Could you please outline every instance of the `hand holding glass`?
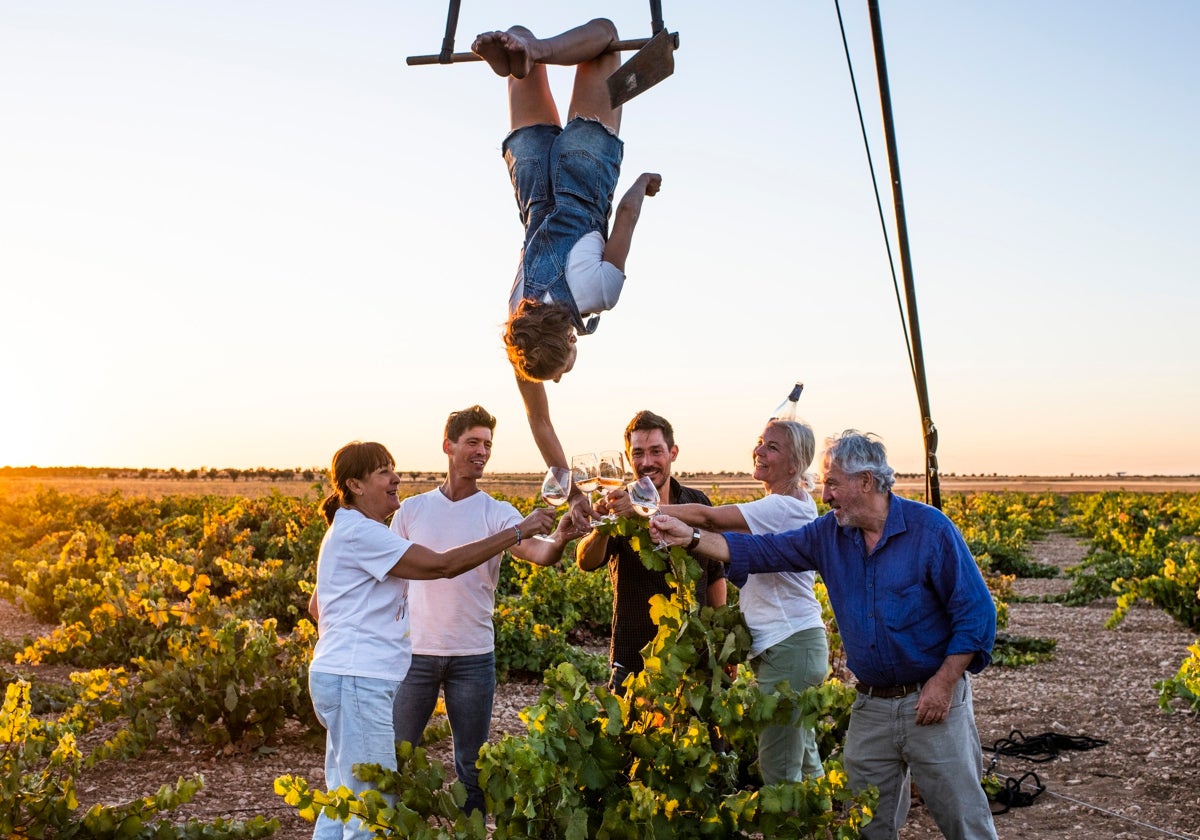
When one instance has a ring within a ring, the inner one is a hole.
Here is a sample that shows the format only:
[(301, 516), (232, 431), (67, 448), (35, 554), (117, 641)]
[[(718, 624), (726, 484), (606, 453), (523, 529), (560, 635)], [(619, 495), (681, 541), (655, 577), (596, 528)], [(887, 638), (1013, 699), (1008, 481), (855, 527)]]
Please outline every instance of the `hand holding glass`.
[[(635, 512), (642, 516), (649, 518), (658, 513), (661, 499), (658, 491), (652, 480), (648, 476), (644, 476), (629, 484), (627, 490)], [(660, 539), (655, 548), (660, 551), (668, 549), (669, 545), (665, 539)]]
[[(550, 506), (556, 508), (561, 507), (567, 504), (570, 490), (572, 475), (570, 471), (562, 467), (550, 467), (543, 480), (540, 491), (541, 498)], [(548, 535), (535, 535), (535, 539), (544, 541), (553, 542), (554, 538)]]
[[(624, 466), (623, 453), (617, 450), (609, 450), (600, 453), (598, 468), (599, 482), (599, 488), (602, 494), (606, 496), (613, 491), (621, 487), (624, 483)], [(601, 519), (610, 522), (616, 521), (617, 517), (610, 512)]]

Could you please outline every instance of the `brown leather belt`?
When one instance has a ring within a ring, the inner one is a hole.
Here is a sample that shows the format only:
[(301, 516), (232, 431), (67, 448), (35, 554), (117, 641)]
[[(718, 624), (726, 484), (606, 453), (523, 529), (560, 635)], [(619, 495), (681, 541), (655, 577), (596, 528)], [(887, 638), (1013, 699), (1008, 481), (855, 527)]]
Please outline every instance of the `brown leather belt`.
[(860, 693), (874, 698), (891, 699), (903, 697), (920, 690), (922, 683), (903, 684), (890, 686), (875, 686), (859, 682), (856, 685), (856, 690)]

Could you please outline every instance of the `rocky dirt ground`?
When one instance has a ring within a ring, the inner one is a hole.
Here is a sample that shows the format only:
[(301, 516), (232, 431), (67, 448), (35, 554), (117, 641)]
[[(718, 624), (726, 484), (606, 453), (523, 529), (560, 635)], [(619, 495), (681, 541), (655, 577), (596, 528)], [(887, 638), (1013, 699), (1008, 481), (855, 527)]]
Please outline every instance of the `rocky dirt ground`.
[[(1106, 739), (1109, 744), (1089, 751), (1066, 752), (1039, 765), (1021, 758), (1001, 757), (995, 771), (1016, 778), (1033, 769), (1047, 790), (1030, 805), (995, 817), (1001, 840), (1057, 838), (1200, 839), (1200, 720), (1189, 714), (1160, 712), (1152, 682), (1174, 673), (1195, 636), (1152, 607), (1138, 607), (1116, 631), (1103, 628), (1114, 603), (1109, 601), (1078, 608), (1043, 602), (1011, 604), (1009, 633), (1057, 639), (1057, 653), (1049, 663), (1021, 668), (990, 668), (975, 680), (977, 725), (984, 751), (1016, 729), (1028, 737), (1048, 732)], [(311, 825), (300, 820), (271, 790), (275, 777), (295, 773), (318, 785), (322, 780), (322, 747), (293, 734), (258, 749), (217, 751), (205, 746), (168, 740), (135, 761), (103, 764), (79, 779), (81, 803), (121, 802), (154, 792), (162, 783), (200, 772), (206, 786), (182, 815), (247, 817), (260, 814), (277, 817), (282, 824), (279, 838), (310, 837)], [(498, 690), (493, 734), (524, 731), (517, 714), (539, 696), (540, 684), (510, 682)], [(1034, 558), (1063, 568), (1078, 561), (1084, 550), (1072, 537), (1054, 535), (1034, 547)], [(9, 603), (0, 601), (0, 635), (14, 640), (45, 631)], [(941, 837), (925, 810), (917, 804), (900, 836), (904, 840)], [(1066, 579), (1017, 581), (1018, 595), (1038, 596), (1066, 591)], [(452, 767), (445, 742), (433, 752)], [(41, 676), (64, 679), (61, 669)]]
[[(1109, 600), (1080, 608), (1038, 601), (1011, 604), (1008, 633), (1058, 640), (1055, 655), (1048, 663), (1018, 668), (988, 668), (974, 683), (977, 723), (987, 762), (990, 747), (1016, 729), (1028, 737), (1048, 732), (1105, 739), (1109, 744), (1089, 751), (1065, 751), (1051, 761), (1036, 763), (1020, 758), (1001, 757), (995, 771), (1015, 778), (1034, 770), (1046, 790), (1028, 807), (1014, 808), (994, 819), (1001, 840), (1056, 838), (1200, 838), (1200, 719), (1184, 713), (1167, 714), (1159, 710), (1153, 682), (1174, 674), (1196, 636), (1153, 607), (1139, 605), (1115, 631), (1103, 627), (1115, 604)], [(1083, 544), (1073, 538), (1056, 534), (1033, 546), (1032, 558), (1064, 569), (1084, 556)], [(1065, 592), (1070, 582), (1061, 578), (1017, 580), (1017, 595), (1040, 596)], [(941, 837), (926, 811), (918, 806), (900, 836), (905, 840)]]

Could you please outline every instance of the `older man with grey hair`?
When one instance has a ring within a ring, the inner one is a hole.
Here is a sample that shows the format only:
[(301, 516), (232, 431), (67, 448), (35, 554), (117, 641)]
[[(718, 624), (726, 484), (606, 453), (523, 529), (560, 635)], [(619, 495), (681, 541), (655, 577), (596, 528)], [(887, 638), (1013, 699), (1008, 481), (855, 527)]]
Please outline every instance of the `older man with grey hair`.
[(861, 833), (868, 840), (895, 839), (908, 814), (910, 773), (943, 835), (954, 840), (996, 838), (988, 801), (981, 786), (982, 758), (974, 716), (970, 675), (989, 665), (995, 634), (996, 608), (978, 567), (958, 529), (938, 509), (893, 494), (895, 477), (881, 440), (851, 429), (825, 441), (823, 500), (832, 510), (799, 529), (775, 535), (707, 534), (668, 516), (658, 515), (651, 520), (651, 535), (700, 555), (729, 563), (729, 580), (739, 586), (753, 573), (816, 570), (825, 582), (851, 670), (859, 681), (844, 748), (845, 766), (852, 790), (876, 786), (881, 794), (875, 816)]

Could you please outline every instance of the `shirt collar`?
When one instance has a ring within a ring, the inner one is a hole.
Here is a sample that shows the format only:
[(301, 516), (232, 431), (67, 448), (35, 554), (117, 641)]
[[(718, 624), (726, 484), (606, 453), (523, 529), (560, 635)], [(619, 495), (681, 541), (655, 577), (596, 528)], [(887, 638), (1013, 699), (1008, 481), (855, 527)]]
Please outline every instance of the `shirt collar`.
[(676, 480), (674, 476), (669, 477), (668, 496), (668, 504), (677, 504), (681, 491), (682, 485)]
[(890, 490), (888, 496), (888, 513), (883, 532), (879, 541), (876, 546), (876, 551), (883, 547), (891, 536), (902, 533), (907, 529), (901, 500)]

